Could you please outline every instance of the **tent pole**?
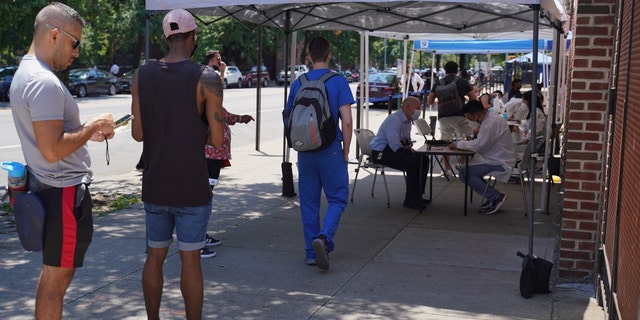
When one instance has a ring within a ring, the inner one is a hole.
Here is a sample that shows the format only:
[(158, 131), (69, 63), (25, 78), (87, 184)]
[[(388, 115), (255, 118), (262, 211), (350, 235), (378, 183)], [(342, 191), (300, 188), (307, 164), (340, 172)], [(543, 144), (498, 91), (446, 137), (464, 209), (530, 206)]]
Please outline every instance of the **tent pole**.
[[(364, 33), (359, 31), (360, 41), (359, 64), (358, 72), (359, 74), (359, 78), (358, 89), (361, 95), (358, 97), (356, 113), (356, 128), (363, 128), (362, 117), (362, 112), (364, 108), (364, 89), (363, 85), (364, 81), (363, 82), (364, 58)], [(358, 154), (360, 149), (356, 148)], [(357, 153), (356, 158), (360, 157)]]
[(286, 69), (285, 70), (285, 86), (290, 84), (294, 81), (296, 76), (295, 67), (297, 59), (297, 31), (293, 31), (291, 35), (290, 58), (290, 63), (288, 77)]
[[(285, 69), (288, 62), (288, 56), (287, 52), (290, 45), (290, 32), (288, 31), (286, 32), (285, 33), (284, 53), (285, 51), (284, 58), (284, 63)], [(286, 142), (286, 138), (283, 134), (283, 162), (288, 162), (289, 160), (287, 156), (286, 147), (287, 149)], [(285, 107), (286, 108), (287, 101), (288, 89), (286, 85), (284, 87), (284, 96), (283, 111)], [(258, 74), (258, 79), (260, 70), (259, 69), (257, 70)], [(286, 84), (286, 79), (285, 82)]]
[(402, 84), (402, 99), (406, 98), (408, 91), (408, 79), (409, 75), (406, 70), (409, 65), (408, 61), (407, 60), (407, 45), (408, 41), (405, 36), (405, 38), (403, 41), (403, 49), (404, 47), (403, 55), (403, 59), (402, 70), (399, 70), (399, 73), (405, 75), (405, 83)]
[[(530, 200), (529, 209), (529, 236), (528, 251), (530, 255), (533, 255), (534, 220), (535, 210), (535, 173), (537, 155), (536, 144), (536, 124), (537, 104), (538, 102), (536, 89), (537, 79), (537, 72), (532, 72), (532, 97), (530, 103), (531, 107), (530, 122), (530, 141), (529, 145), (531, 154), (529, 174)], [(537, 70), (538, 60), (538, 56), (539, 20), (540, 4), (532, 4), (533, 12), (533, 64)]]
[[(546, 135), (546, 139), (543, 168), (543, 177), (549, 177), (549, 164), (552, 153), (551, 149), (556, 139), (554, 134), (556, 125), (555, 121), (556, 117), (557, 105), (556, 107), (557, 99), (558, 78), (560, 55), (561, 38), (560, 34), (557, 30), (554, 33), (554, 44), (552, 57), (553, 67), (551, 74), (552, 79), (549, 87), (548, 88), (548, 104), (549, 108), (548, 109)], [(550, 189), (548, 179), (545, 178), (542, 187), (541, 207), (543, 208), (545, 214), (550, 214), (549, 210), (550, 200)]]
[(365, 61), (364, 78), (364, 93), (365, 98), (363, 106), (365, 111), (365, 117), (364, 119), (365, 123), (364, 128), (370, 128), (369, 125), (369, 79), (369, 33), (365, 31), (364, 40), (365, 45), (364, 48)]
[[(260, 127), (261, 121), (261, 100), (260, 85), (258, 85), (257, 88), (256, 113), (256, 121), (255, 146), (255, 150), (260, 151), (260, 131), (261, 125)], [(258, 75), (257, 79), (260, 79), (261, 70), (262, 62), (262, 33), (261, 35), (262, 25), (257, 29), (258, 61), (258, 66), (257, 75)], [(258, 80), (258, 84), (262, 83)]]
[[(437, 111), (435, 115), (433, 115), (433, 114), (433, 105), (429, 104), (429, 121), (431, 132), (432, 138), (435, 138), (435, 132), (437, 121)], [(436, 67), (436, 50), (432, 51), (432, 55), (431, 76), (430, 74), (431, 79), (430, 88), (428, 88), (429, 92), (430, 92), (433, 87), (435, 83), (434, 81), (439, 81), (433, 76), (436, 75), (435, 71), (434, 71)]]

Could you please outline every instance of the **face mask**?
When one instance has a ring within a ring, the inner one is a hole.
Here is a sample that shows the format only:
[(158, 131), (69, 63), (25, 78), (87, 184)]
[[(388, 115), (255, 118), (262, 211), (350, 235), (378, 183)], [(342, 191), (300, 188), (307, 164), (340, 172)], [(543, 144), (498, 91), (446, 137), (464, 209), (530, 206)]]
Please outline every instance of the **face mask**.
[(421, 111), (422, 110), (415, 110), (412, 116), (412, 120), (414, 121), (416, 120), (420, 117)]

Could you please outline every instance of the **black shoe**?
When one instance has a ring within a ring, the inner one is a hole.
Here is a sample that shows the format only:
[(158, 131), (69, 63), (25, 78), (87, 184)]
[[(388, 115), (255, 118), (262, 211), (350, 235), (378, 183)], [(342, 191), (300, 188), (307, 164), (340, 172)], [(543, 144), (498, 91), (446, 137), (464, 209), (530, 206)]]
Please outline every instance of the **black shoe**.
[(498, 211), (502, 205), (503, 204), (505, 203), (507, 199), (507, 195), (503, 195), (501, 197), (491, 202), (491, 206), (485, 209), (484, 209), (482, 213), (485, 214), (489, 215), (494, 213)]
[(208, 247), (213, 247), (217, 246), (221, 244), (221, 240), (213, 238), (207, 234), (206, 233), (205, 246)]
[(328, 270), (330, 266), (329, 262), (326, 242), (325, 238), (320, 237), (312, 241), (312, 247), (316, 255), (316, 263), (317, 267), (323, 270)]
[(403, 207), (411, 209), (423, 210), (427, 207), (419, 201), (411, 198), (406, 198), (403, 203)]
[(212, 250), (211, 250), (207, 247), (203, 247), (200, 251), (201, 258), (207, 258), (214, 257), (216, 256), (216, 252)]

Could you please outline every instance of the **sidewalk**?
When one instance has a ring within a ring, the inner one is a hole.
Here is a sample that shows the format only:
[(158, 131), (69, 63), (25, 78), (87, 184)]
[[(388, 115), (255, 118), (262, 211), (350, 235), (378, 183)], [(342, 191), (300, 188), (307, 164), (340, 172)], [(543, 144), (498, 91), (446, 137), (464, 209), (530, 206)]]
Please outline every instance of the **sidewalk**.
[[(327, 273), (305, 264), (302, 233), (297, 198), (281, 197), (281, 140), (264, 144), (261, 152), (253, 150), (253, 146), (235, 149), (231, 167), (221, 171), (221, 183), (214, 191), (214, 211), (207, 230), (222, 240), (222, 245), (214, 248), (218, 255), (202, 261), (205, 280), (205, 319), (604, 319), (604, 313), (595, 303), (592, 285), (563, 284), (552, 287), (552, 294), (535, 296), (529, 300), (520, 297), (518, 285), (522, 259), (516, 256), (517, 251), (526, 252), (528, 240), (527, 220), (524, 216), (519, 184), (499, 185), (510, 199), (496, 215), (477, 215), (479, 197), (475, 195), (467, 217), (462, 214), (463, 183), (457, 180), (448, 182), (442, 177), (434, 178), (434, 200), (423, 213), (403, 208), (404, 182), (400, 172), (390, 170), (387, 174), (392, 206), (387, 209), (382, 179), (377, 180), (374, 198), (370, 195), (373, 176), (361, 173), (353, 203), (345, 211), (336, 238), (336, 250), (330, 255), (331, 269)], [(144, 214), (141, 203), (115, 213), (95, 218), (95, 234), (83, 268), (78, 270), (65, 298), (64, 319), (146, 319), (140, 281), (144, 260)], [(34, 295), (41, 264), (41, 253), (27, 253), (21, 248), (16, 233), (0, 234), (0, 279), (0, 313), (3, 319), (33, 319)], [(166, 263), (162, 319), (184, 319), (184, 309), (179, 287), (180, 259), (174, 244)], [(558, 219), (554, 209), (550, 215), (536, 215), (534, 253), (552, 261), (558, 236)], [(139, 190), (141, 174), (133, 172), (127, 175), (93, 183), (91, 191)], [(557, 186), (552, 189), (553, 198), (551, 207), (555, 209)], [(355, 166), (350, 165), (352, 183)]]

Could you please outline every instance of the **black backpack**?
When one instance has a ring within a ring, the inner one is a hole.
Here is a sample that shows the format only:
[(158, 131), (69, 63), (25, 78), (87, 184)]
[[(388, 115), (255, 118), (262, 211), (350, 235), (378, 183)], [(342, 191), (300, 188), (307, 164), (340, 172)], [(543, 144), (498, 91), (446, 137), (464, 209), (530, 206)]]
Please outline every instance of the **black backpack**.
[(283, 112), (285, 127), (285, 133), (292, 148), (297, 151), (316, 151), (324, 149), (336, 139), (337, 133), (337, 128), (336, 123), (332, 114), (327, 96), (325, 82), (329, 79), (337, 74), (333, 72), (328, 72), (317, 80), (308, 80), (306, 73), (299, 77), (301, 85), (295, 96), (292, 108)]
[(441, 116), (448, 116), (456, 114), (462, 111), (463, 102), (458, 93), (457, 82), (460, 79), (457, 75), (451, 83), (445, 84), (444, 78), (439, 80), (439, 84), (436, 88), (436, 96), (438, 100), (438, 109)]

